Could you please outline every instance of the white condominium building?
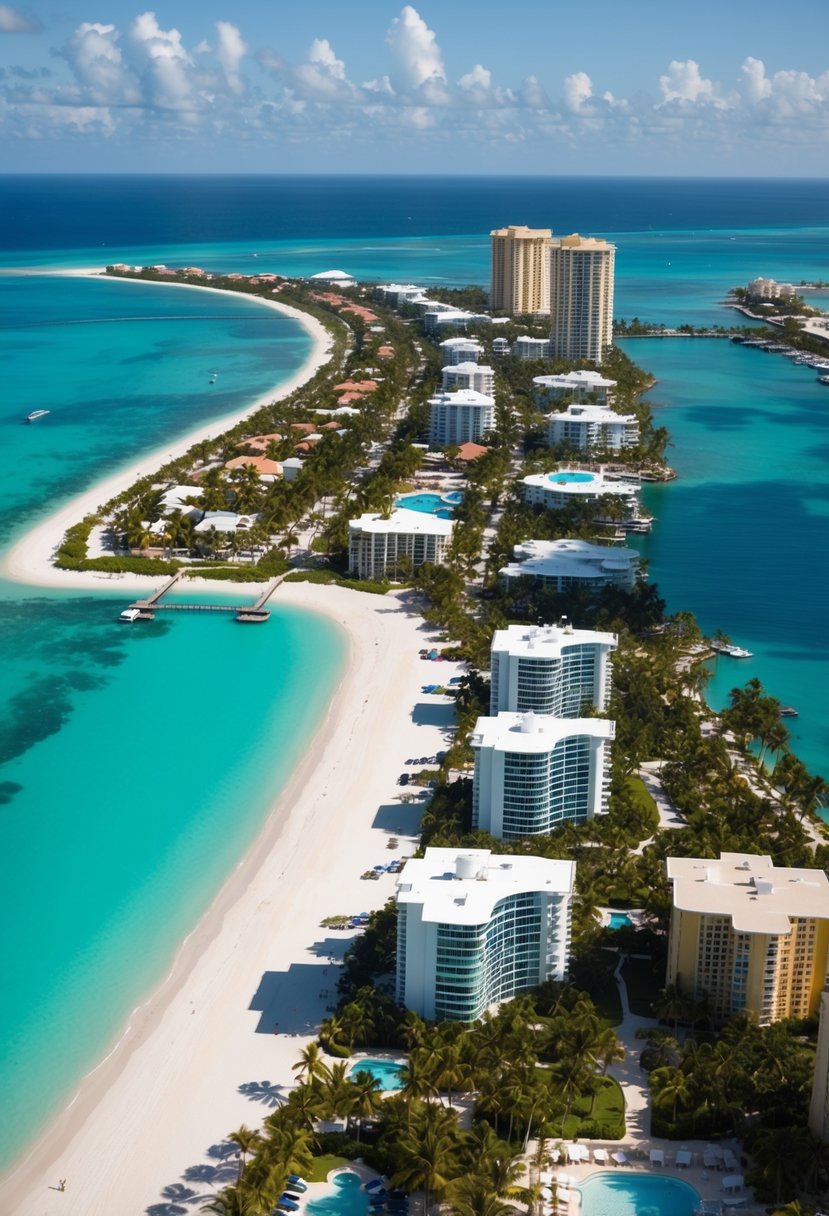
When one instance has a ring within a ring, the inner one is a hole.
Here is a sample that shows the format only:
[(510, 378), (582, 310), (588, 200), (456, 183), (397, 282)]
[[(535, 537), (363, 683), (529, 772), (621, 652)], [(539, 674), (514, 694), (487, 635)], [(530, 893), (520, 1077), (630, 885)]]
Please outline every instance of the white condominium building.
[(606, 812), (609, 793), (610, 744), (615, 735), (615, 722), (591, 717), (561, 719), (528, 711), (479, 718), (470, 741), (475, 755), (473, 794), (473, 827), (505, 840), (548, 834), (565, 822), (581, 823)]
[(552, 541), (530, 539), (516, 545), (513, 552), (516, 560), (499, 570), (499, 576), (509, 585), (521, 579), (531, 579), (557, 592), (566, 592), (575, 587), (583, 587), (596, 594), (610, 586), (627, 591), (633, 590), (639, 577), (641, 558), (638, 552), (630, 548), (596, 544), (579, 538), (564, 538)]
[(571, 360), (587, 359), (601, 364), (612, 344), (615, 246), (603, 240), (573, 235), (551, 241), (550, 250), (550, 282), (551, 340), (553, 357)]
[(410, 859), (397, 880), (397, 1002), (428, 1020), (475, 1021), (496, 1005), (549, 979), (566, 979), (570, 950), (572, 902), (575, 878), (575, 862), (534, 857), (498, 856), (485, 849), (427, 848), (422, 859)]
[(495, 402), (491, 396), (471, 389), (461, 389), (453, 392), (439, 392), (428, 400), (431, 410), (429, 444), (433, 447), (443, 447), (478, 441), (493, 428), (495, 421)]
[(426, 562), (440, 564), (451, 539), (453, 527), (452, 521), (429, 514), (404, 508), (396, 508), (386, 518), (383, 514), (367, 513), (349, 522), (349, 572), (363, 579), (382, 579), (396, 576), (401, 560), (415, 568)]
[(639, 441), (639, 422), (635, 415), (620, 415), (601, 405), (570, 403), (563, 412), (548, 415), (547, 446), (563, 443), (582, 450), (605, 449), (619, 450), (637, 445)]
[(677, 984), (690, 999), (706, 999), (715, 1016), (723, 1018), (745, 1010), (762, 1026), (784, 1018), (803, 1018), (816, 1013), (827, 974), (827, 952), (829, 948), (829, 880), (822, 869), (775, 867), (768, 855), (723, 853), (718, 860), (674, 856), (667, 859), (667, 876), (674, 889), (668, 944), (667, 984)]
[[(619, 480), (607, 476), (603, 470), (596, 472), (584, 470), (562, 470), (554, 472), (530, 475), (522, 479), (522, 494), (526, 502), (555, 511), (579, 503), (596, 504), (597, 510), (592, 518), (599, 519), (612, 518), (621, 524), (630, 523), (640, 518), (639, 494), (641, 487), (638, 482)], [(611, 507), (613, 500), (618, 500), (618, 507)]]
[(549, 358), (551, 354), (551, 344), (549, 339), (545, 339), (527, 336), (519, 336), (513, 343), (512, 353), (515, 357), (524, 360)]
[(442, 390), (469, 389), (491, 396), (494, 394), (495, 373), (491, 366), (474, 362), (466, 362), (442, 367)]
[(393, 307), (399, 307), (404, 304), (420, 304), (426, 301), (425, 293), (421, 287), (411, 284), (404, 285), (400, 284), (386, 284), (375, 287), (375, 294), (379, 299)]
[(493, 311), (503, 311), (513, 315), (522, 314), (549, 313), (550, 308), (549, 255), (552, 233), (550, 229), (531, 229), (525, 226), (512, 226), (491, 231), (491, 262), (490, 307)]
[(430, 333), (437, 333), (446, 328), (460, 328), (464, 329), (470, 324), (487, 323), (491, 322), (491, 317), (487, 314), (477, 314), (464, 310), (456, 309), (451, 306), (429, 302), (423, 316), (424, 328)]
[(505, 712), (550, 714), (560, 718), (578, 718), (593, 710), (604, 713), (608, 704), (611, 688), (611, 657), (618, 644), (617, 634), (579, 629), (568, 625), (529, 626), (514, 624), (494, 633), (491, 648), (491, 681), (490, 716)]
[(548, 405), (565, 397), (570, 400), (581, 403), (593, 403), (603, 406), (610, 406), (618, 382), (604, 377), (598, 372), (587, 370), (577, 370), (555, 375), (534, 377), (534, 400), (542, 410)]
[(455, 365), (465, 363), (477, 363), (484, 352), (483, 346), (476, 340), (464, 337), (448, 338), (439, 344), (445, 365)]

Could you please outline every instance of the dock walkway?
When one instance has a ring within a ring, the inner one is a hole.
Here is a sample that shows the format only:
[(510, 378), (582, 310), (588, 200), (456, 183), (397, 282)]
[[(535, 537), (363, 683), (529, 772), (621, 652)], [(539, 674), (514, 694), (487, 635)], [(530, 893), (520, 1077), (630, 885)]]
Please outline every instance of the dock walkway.
[(184, 573), (178, 570), (162, 587), (146, 598), (133, 601), (128, 607), (138, 610), (140, 620), (152, 620), (156, 611), (194, 611), (232, 613), (239, 623), (261, 623), (269, 620), (270, 610), (265, 606), (285, 578), (283, 574), (279, 576), (266, 586), (264, 590), (253, 604), (242, 604), (194, 601), (162, 602), (164, 596), (176, 586)]

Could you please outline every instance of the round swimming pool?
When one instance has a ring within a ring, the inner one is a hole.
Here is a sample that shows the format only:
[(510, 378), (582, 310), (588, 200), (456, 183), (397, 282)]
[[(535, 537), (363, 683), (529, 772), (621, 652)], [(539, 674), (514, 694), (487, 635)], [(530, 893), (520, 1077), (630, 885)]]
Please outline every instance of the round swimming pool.
[(453, 492), (444, 496), (431, 492), (421, 492), (402, 496), (397, 499), (395, 505), (402, 508), (419, 512), (431, 514), (439, 518), (452, 519), (454, 514), (453, 508), (463, 500), (463, 494), (459, 492)]
[(364, 1072), (379, 1080), (383, 1091), (391, 1091), (401, 1089), (400, 1078), (402, 1066), (392, 1061), (383, 1059), (363, 1059), (355, 1062), (350, 1071), (349, 1075), (352, 1079), (358, 1072)]
[(557, 484), (585, 484), (596, 480), (596, 474), (588, 472), (569, 472), (565, 471), (553, 473), (548, 475), (550, 481)]
[(700, 1202), (700, 1194), (685, 1181), (669, 1177), (623, 1170), (596, 1173), (578, 1187), (581, 1197), (581, 1216), (692, 1216)]
[(332, 1182), (335, 1192), (317, 1200), (310, 1201), (306, 1207), (306, 1212), (313, 1216), (364, 1216), (368, 1211), (368, 1195), (362, 1188), (360, 1176), (352, 1170), (342, 1170), (333, 1177)]

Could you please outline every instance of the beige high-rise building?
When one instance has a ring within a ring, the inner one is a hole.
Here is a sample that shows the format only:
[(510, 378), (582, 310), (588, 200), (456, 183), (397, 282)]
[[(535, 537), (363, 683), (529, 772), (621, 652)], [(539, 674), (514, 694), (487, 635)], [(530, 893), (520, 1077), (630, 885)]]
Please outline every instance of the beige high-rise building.
[(746, 1010), (763, 1026), (784, 1018), (809, 1016), (817, 1010), (826, 975), (829, 946), (829, 881), (822, 870), (775, 867), (767, 855), (723, 853), (719, 859), (667, 858), (667, 873), (674, 889), (668, 948), (667, 984), (677, 984), (690, 999), (707, 999), (716, 1017), (726, 1017)]
[(490, 308), (494, 311), (503, 311), (514, 315), (550, 312), (549, 289), (549, 253), (552, 237), (552, 229), (532, 229), (525, 226), (511, 226), (491, 231), (491, 269)]
[(615, 246), (601, 239), (583, 237), (574, 234), (551, 241), (549, 254), (550, 264), (549, 277), (552, 357), (572, 360), (587, 359), (601, 363), (612, 345)]

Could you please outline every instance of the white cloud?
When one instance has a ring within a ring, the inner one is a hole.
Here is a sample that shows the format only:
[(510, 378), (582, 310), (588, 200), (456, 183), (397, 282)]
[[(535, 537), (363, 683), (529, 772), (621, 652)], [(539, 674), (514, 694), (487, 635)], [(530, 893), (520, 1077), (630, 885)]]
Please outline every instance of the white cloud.
[(77, 80), (87, 94), (87, 99), (101, 105), (128, 104), (140, 104), (141, 96), (137, 80), (124, 62), (118, 43), (119, 35), (115, 26), (96, 23), (82, 23), (75, 31), (63, 51), (63, 56), (71, 66)]
[(133, 50), (138, 62), (144, 84), (145, 98), (148, 103), (160, 109), (191, 110), (195, 105), (189, 70), (193, 61), (183, 45), (180, 32), (175, 29), (166, 31), (161, 29), (154, 13), (148, 11), (135, 18), (130, 29)]
[(566, 77), (564, 91), (566, 107), (573, 113), (586, 112), (587, 104), (594, 93), (590, 76), (583, 72), (579, 72)]
[(358, 91), (347, 78), (344, 62), (338, 58), (330, 43), (325, 39), (314, 39), (309, 50), (307, 62), (296, 66), (293, 72), (295, 83), (300, 92), (309, 99), (327, 103), (352, 103), (357, 99)]
[(399, 67), (401, 81), (404, 87), (418, 89), (427, 81), (439, 81), (445, 83), (447, 79), (441, 52), (437, 44), (436, 36), (412, 6), (406, 5), (399, 16), (392, 21), (386, 40), (391, 48)]
[(40, 32), (41, 28), (40, 24), (27, 16), (19, 10), (4, 4), (0, 4), (0, 33), (35, 33)]
[(750, 102), (755, 103), (770, 95), (772, 90), (771, 82), (767, 78), (765, 74), (765, 67), (764, 62), (749, 56), (744, 62), (741, 68), (745, 95)]
[(465, 91), (470, 92), (481, 90), (488, 90), (491, 85), (491, 72), (480, 64), (476, 64), (474, 68), (458, 80), (458, 84), (461, 89)]
[(685, 61), (672, 60), (666, 74), (660, 77), (659, 82), (664, 104), (674, 101), (693, 103), (716, 101), (714, 85), (710, 80), (705, 79), (701, 76), (699, 66), (696, 61), (690, 59)]
[(219, 20), (216, 24), (218, 35), (218, 42), (216, 50), (216, 56), (222, 69), (229, 88), (233, 93), (239, 95), (245, 91), (245, 83), (240, 73), (241, 63), (248, 50), (247, 45), (242, 38), (238, 27), (229, 22)]

